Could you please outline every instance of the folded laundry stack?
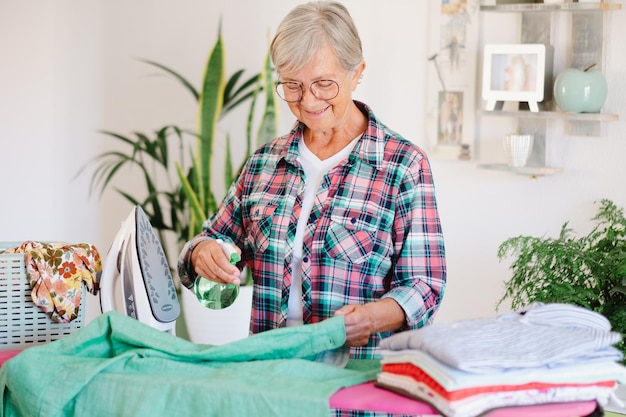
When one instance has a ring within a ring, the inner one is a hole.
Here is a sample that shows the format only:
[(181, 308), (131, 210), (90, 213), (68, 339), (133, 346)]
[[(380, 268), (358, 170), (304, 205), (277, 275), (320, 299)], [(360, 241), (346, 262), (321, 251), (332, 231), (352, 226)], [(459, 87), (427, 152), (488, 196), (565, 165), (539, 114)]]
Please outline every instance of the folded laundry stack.
[(595, 400), (601, 407), (610, 403), (621, 405), (614, 393), (618, 383), (626, 383), (626, 369), (619, 362), (623, 355), (613, 345), (621, 340), (621, 334), (612, 331), (609, 321), (602, 315), (574, 305), (534, 303), (523, 311), (501, 314), (492, 318), (465, 320), (449, 323), (435, 324), (419, 329), (396, 334), (382, 341), (382, 369), (375, 384), (429, 403), (445, 416), (456, 417), (473, 417), (497, 408)]

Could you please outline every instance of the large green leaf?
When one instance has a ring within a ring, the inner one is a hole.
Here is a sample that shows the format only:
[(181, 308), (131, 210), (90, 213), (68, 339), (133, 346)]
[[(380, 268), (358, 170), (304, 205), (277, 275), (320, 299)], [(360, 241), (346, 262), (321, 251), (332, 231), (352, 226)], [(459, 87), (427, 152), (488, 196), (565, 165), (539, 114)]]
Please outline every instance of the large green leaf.
[(277, 136), (278, 128), (278, 110), (276, 94), (273, 88), (274, 83), (272, 78), (273, 70), (271, 63), (271, 57), (268, 48), (261, 76), (262, 85), (265, 92), (265, 107), (258, 131), (257, 138), (257, 145), (264, 144)]
[(190, 234), (184, 239), (189, 239), (198, 233), (199, 227), (195, 227), (198, 225), (199, 219), (202, 219), (204, 215), (204, 211), (199, 197), (191, 183), (185, 174), (181, 165), (177, 162), (176, 167), (177, 174), (182, 186), (182, 190), (188, 202), (190, 212), (189, 217), (190, 224), (188, 232)]
[(197, 101), (199, 99), (200, 95), (194, 86), (181, 75), (175, 71), (159, 63), (149, 60), (142, 59), (141, 61), (148, 64), (156, 67), (168, 73), (176, 78), (194, 97)]
[(200, 185), (208, 189), (196, 189), (206, 219), (210, 214), (207, 210), (215, 203), (211, 202), (212, 195), (210, 191), (213, 156), (213, 149), (218, 122), (222, 107), (222, 103), (225, 86), (224, 53), (220, 26), (217, 41), (214, 46), (207, 62), (204, 73), (202, 90), (199, 103), (199, 135), (197, 151), (199, 158), (199, 163), (196, 168), (201, 179)]

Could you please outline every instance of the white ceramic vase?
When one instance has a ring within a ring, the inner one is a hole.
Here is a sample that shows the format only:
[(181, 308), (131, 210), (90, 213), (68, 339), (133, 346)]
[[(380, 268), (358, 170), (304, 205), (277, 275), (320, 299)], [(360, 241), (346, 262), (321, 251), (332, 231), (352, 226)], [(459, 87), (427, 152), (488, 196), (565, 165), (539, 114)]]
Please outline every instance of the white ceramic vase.
[(193, 292), (185, 288), (181, 290), (182, 307), (184, 314), (186, 327), (190, 340), (195, 343), (214, 345), (220, 345), (248, 337), (249, 331), (253, 286), (242, 286), (234, 303), (228, 307), (220, 310), (214, 310), (204, 307), (198, 300)]
[(519, 167), (524, 167), (526, 164), (530, 155), (533, 145), (533, 134), (508, 134), (504, 136), (503, 147), (508, 166)]

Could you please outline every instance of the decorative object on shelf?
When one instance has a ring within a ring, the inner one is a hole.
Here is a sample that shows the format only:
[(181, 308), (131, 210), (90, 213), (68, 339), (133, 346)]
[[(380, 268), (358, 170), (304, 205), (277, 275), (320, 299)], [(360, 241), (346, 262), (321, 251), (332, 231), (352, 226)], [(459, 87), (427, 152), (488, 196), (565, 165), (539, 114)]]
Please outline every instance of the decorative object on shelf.
[(594, 64), (582, 70), (575, 68), (568, 68), (557, 75), (554, 85), (554, 98), (559, 108), (563, 111), (577, 113), (599, 113), (607, 97), (607, 85), (605, 77), (600, 71), (591, 69), (596, 65)]
[(504, 136), (503, 143), (503, 147), (507, 162), (509, 166), (518, 167), (524, 167), (526, 164), (532, 150), (534, 137), (530, 134), (512, 133)]
[(486, 110), (490, 111), (502, 109), (504, 101), (527, 102), (531, 112), (539, 112), (539, 103), (551, 98), (553, 47), (542, 44), (490, 44), (484, 46), (483, 76), (482, 97), (487, 101)]
[(460, 150), (458, 158), (461, 160), (470, 160), (471, 158), (471, 154), (470, 145), (468, 144), (461, 144)]
[(427, 149), (430, 156), (434, 158), (459, 159), (462, 144), (472, 145), (474, 141), (474, 117), (476, 98), (476, 60), (479, 55), (476, 49), (477, 42), (479, 6), (477, 2), (438, 0), (428, 3), (429, 12), (428, 43), (429, 56), (426, 74), (427, 82), (426, 98), (427, 96), (426, 131), (428, 145)]

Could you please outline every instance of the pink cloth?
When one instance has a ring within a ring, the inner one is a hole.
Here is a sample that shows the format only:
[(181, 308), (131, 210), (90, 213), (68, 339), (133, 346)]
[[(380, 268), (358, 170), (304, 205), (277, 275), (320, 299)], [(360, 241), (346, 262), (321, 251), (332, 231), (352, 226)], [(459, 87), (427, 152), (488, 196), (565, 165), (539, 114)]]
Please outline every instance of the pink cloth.
[[(439, 412), (427, 404), (404, 396), (389, 390), (375, 386), (372, 382), (341, 389), (330, 398), (330, 407), (335, 409), (348, 410), (359, 410), (385, 412), (391, 414), (399, 414), (420, 416), (433, 415), (439, 415)], [(581, 401), (564, 403), (501, 408), (486, 413), (484, 417), (518, 417), (522, 416), (543, 417), (560, 417), (583, 416), (591, 414), (596, 408), (596, 401)]]
[(10, 359), (15, 356), (21, 352), (21, 350), (0, 350), (0, 366)]
[(592, 413), (596, 407), (596, 401), (583, 401), (576, 402), (527, 406), (513, 407), (498, 409), (486, 414), (485, 417), (518, 417), (522, 416), (543, 417), (559, 417), (582, 416), (586, 416)]
[(375, 386), (373, 382), (366, 383), (342, 389), (336, 392), (330, 399), (330, 407), (337, 409), (377, 411), (396, 414), (423, 415), (438, 415), (437, 411), (427, 404), (410, 398), (386, 389)]

